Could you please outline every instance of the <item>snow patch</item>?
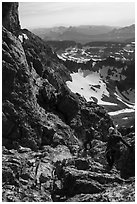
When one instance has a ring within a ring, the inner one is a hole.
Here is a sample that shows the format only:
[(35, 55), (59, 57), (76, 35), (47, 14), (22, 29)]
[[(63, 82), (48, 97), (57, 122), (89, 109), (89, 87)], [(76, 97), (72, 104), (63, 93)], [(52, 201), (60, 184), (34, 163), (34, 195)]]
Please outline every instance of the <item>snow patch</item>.
[(135, 110), (126, 108), (127, 109), (124, 109), (112, 112), (108, 112), (109, 115), (111, 116), (118, 115), (124, 113), (128, 113), (135, 112)]
[(21, 42), (22, 44), (25, 38), (26, 40), (29, 39), (27, 35), (23, 33), (22, 34), (18, 36), (18, 38)]
[(57, 54), (58, 58), (64, 61), (66, 61), (66, 59), (65, 59), (61, 56)]
[(135, 105), (136, 104), (132, 103), (124, 98), (124, 95), (123, 97), (116, 86), (116, 93), (113, 94), (117, 97), (117, 99), (123, 103), (128, 107), (134, 109), (135, 109)]
[(129, 119), (127, 118), (129, 117), (125, 117), (121, 119), (126, 120)]
[(96, 64), (96, 62), (93, 62), (92, 65), (93, 68)]
[(26, 40), (29, 39), (27, 35), (23, 33), (24, 40), (25, 38)]
[(98, 102), (98, 104), (105, 105), (118, 105), (113, 103), (107, 102), (106, 102), (102, 100), (103, 96), (105, 96), (109, 97), (109, 93), (106, 88), (106, 84), (102, 81), (99, 75), (99, 73), (90, 71), (88, 70), (83, 70), (79, 69), (78, 72), (79, 73), (72, 73), (71, 75), (72, 79), (72, 83), (71, 81), (67, 81), (66, 83), (68, 87), (71, 91), (75, 93), (79, 93), (82, 96), (88, 101), (94, 101), (93, 98), (96, 98)]
[(18, 38), (21, 42), (22, 44), (23, 42), (23, 36), (21, 35), (19, 35)]

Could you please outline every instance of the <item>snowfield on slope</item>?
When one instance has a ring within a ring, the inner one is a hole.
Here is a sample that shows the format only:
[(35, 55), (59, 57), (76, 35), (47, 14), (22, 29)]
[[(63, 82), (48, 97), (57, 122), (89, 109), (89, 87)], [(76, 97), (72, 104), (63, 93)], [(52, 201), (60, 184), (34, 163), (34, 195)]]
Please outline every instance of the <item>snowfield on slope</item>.
[(27, 35), (23, 33), (22, 34), (18, 36), (18, 38), (21, 42), (22, 44), (25, 38), (26, 40), (29, 39)]
[(109, 112), (107, 113), (111, 116), (118, 115), (122, 113), (131, 113), (136, 111), (134, 109), (130, 109), (126, 108), (127, 109), (124, 109), (112, 112)]
[[(116, 93), (113, 94), (117, 97), (118, 100), (122, 102), (128, 107), (132, 109), (135, 109), (135, 103), (132, 103), (127, 100), (126, 99), (126, 98), (122, 96), (117, 87), (116, 88)], [(133, 97), (134, 91), (131, 92), (132, 96), (132, 101), (133, 99)]]
[(71, 91), (75, 93), (79, 93), (82, 97), (83, 95), (87, 101), (94, 101), (93, 98), (95, 98), (97, 99), (97, 103), (101, 105), (112, 105), (116, 106), (118, 104), (107, 102), (106, 102), (102, 100), (103, 96), (105, 96), (109, 97), (109, 93), (107, 90), (106, 85), (102, 80), (98, 72), (95, 72), (87, 70), (83, 70), (79, 69), (78, 72), (79, 73), (72, 73), (71, 75), (72, 79), (72, 83), (71, 81), (67, 81), (66, 83), (68, 87)]

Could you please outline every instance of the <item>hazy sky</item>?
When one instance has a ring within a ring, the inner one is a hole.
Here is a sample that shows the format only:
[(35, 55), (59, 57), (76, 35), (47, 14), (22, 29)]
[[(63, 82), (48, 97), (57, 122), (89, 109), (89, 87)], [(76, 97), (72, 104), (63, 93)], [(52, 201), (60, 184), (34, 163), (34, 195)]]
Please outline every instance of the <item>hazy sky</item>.
[(20, 2), (19, 5), (19, 12), (21, 24), (22, 28), (45, 27), (59, 26), (64, 25), (64, 26), (83, 25), (103, 25), (120, 26), (124, 26), (129, 25), (135, 23), (135, 4), (132, 2), (96, 2), (41, 2)]

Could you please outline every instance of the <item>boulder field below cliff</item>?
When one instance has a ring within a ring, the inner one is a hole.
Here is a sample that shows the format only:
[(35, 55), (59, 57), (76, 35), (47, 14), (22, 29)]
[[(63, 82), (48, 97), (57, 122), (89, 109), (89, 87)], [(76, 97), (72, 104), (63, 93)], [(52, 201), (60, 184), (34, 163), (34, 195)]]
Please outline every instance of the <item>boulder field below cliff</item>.
[[(9, 150), (3, 147), (3, 168), (2, 172), (3, 184), (3, 202), (53, 202), (57, 201), (68, 202), (89, 202), (106, 201), (110, 202), (115, 201), (127, 201), (129, 202), (134, 201), (134, 187), (135, 189), (134, 181), (134, 177), (130, 177), (127, 179), (121, 178), (119, 169), (118, 171), (115, 166), (111, 171), (107, 171), (105, 160), (98, 159), (98, 161), (95, 161), (95, 155), (93, 156), (89, 153), (77, 156), (71, 153), (67, 146), (59, 145), (54, 148), (50, 146), (44, 146), (42, 150), (37, 151), (33, 151), (29, 148), (24, 148), (20, 146), (18, 150), (13, 149)], [(99, 157), (100, 153), (96, 153), (96, 157)], [(101, 143), (102, 149), (102, 153), (104, 149)], [(95, 144), (95, 149), (97, 149)]]

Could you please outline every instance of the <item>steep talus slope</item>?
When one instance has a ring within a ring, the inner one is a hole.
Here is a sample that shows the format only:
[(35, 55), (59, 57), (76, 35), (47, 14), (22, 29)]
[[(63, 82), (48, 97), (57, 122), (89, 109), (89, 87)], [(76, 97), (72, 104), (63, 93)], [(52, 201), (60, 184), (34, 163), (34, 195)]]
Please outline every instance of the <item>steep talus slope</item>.
[[(2, 103), (3, 107), (2, 120), (3, 129), (2, 133), (3, 157), (2, 173), (3, 189), (3, 201), (11, 201), (15, 202), (26, 201), (32, 202), (53, 201), (66, 201), (75, 196), (84, 194), (88, 196), (90, 195), (90, 199), (96, 199), (96, 195), (108, 191), (114, 192), (114, 184), (119, 188), (124, 185), (129, 187), (129, 192), (130, 198), (123, 197), (120, 199), (129, 201), (134, 200), (134, 179), (129, 178), (134, 176), (134, 159), (129, 162), (129, 155), (134, 155), (134, 151), (131, 152), (123, 147), (123, 152), (128, 156), (122, 158), (117, 169), (113, 172), (106, 173), (104, 166), (106, 163), (104, 155), (105, 153), (106, 137), (109, 127), (114, 124), (110, 117), (106, 112), (104, 108), (93, 102), (87, 102), (78, 94), (73, 94), (67, 87), (65, 82), (71, 79), (70, 73), (64, 65), (60, 63), (56, 55), (49, 46), (45, 44), (42, 40), (27, 30), (21, 30), (18, 17), (18, 3), (3, 3), (3, 13), (2, 46), (3, 50), (2, 57), (2, 77), (3, 93)], [(82, 141), (86, 135), (87, 131), (91, 131), (91, 125), (96, 129), (95, 137), (92, 143), (93, 147), (92, 151), (86, 155), (83, 151), (77, 153), (82, 144)], [(128, 142), (134, 144), (134, 133), (129, 134)], [(123, 169), (122, 163), (127, 161), (128, 169)], [(121, 191), (120, 197), (125, 194)], [(121, 180), (120, 176), (125, 178)], [(103, 197), (101, 201), (105, 201)]]

